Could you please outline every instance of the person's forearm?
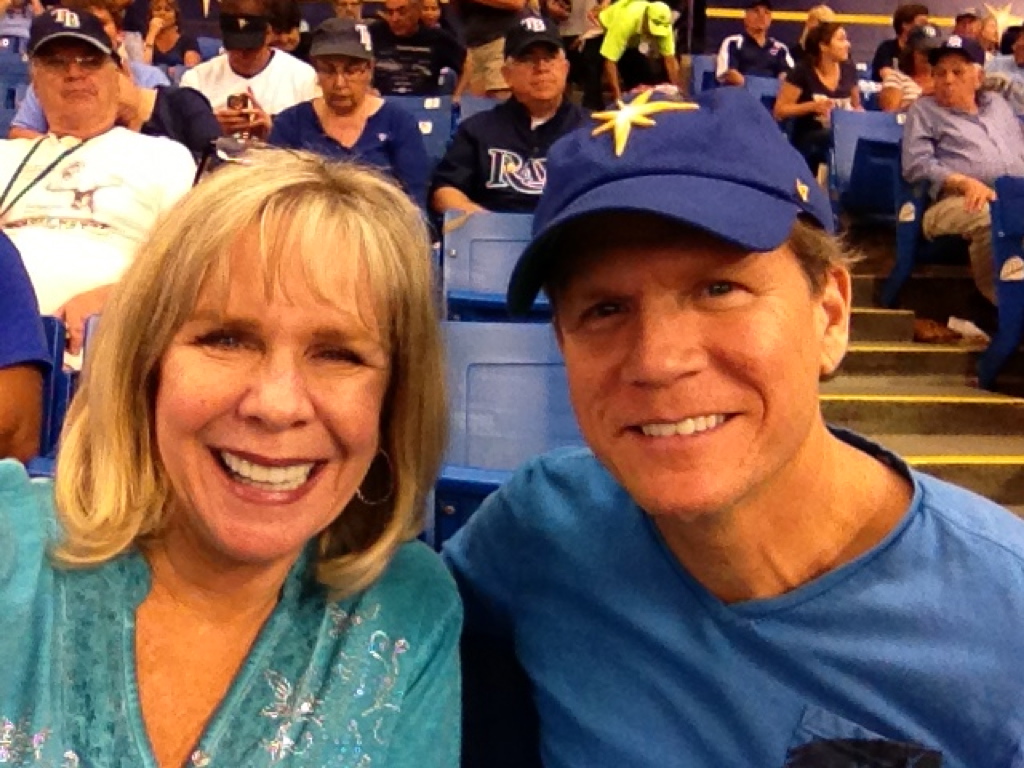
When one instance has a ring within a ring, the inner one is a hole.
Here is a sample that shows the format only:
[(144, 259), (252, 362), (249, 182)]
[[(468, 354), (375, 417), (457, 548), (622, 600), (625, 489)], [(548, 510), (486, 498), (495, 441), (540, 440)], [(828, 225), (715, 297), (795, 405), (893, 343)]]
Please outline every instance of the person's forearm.
[(663, 58), (669, 83), (681, 89), (683, 88), (683, 84), (681, 83), (679, 78), (680, 70), (678, 62), (674, 55), (666, 55)]
[(617, 62), (608, 59), (604, 59), (604, 70), (611, 92), (613, 101), (617, 101), (621, 99), (622, 95), (617, 65)]
[(482, 206), (478, 205), (460, 190), (454, 187), (442, 186), (435, 190), (431, 199), (431, 203), (434, 210), (441, 213), (451, 210), (457, 210), (469, 212), (483, 210)]
[(736, 70), (732, 69), (728, 69), (721, 78), (721, 82), (727, 85), (740, 86), (744, 84), (744, 76)]
[(885, 87), (879, 92), (878, 102), (881, 110), (887, 112), (898, 112), (902, 104), (902, 93), (900, 89), (895, 87)]
[(470, 69), (469, 58), (467, 57), (463, 66), (462, 71), (457, 80), (453, 92), (453, 99), (459, 101), (469, 85), (470, 79)]
[(799, 103), (797, 102), (784, 102), (776, 101), (773, 110), (774, 117), (778, 121), (815, 114), (817, 107), (816, 103), (812, 101)]

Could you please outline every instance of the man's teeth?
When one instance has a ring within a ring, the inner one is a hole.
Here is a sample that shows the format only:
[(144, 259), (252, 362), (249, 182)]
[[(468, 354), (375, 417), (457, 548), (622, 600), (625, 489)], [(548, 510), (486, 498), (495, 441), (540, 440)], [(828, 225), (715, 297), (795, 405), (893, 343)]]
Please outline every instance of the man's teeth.
[(276, 466), (270, 467), (253, 463), (226, 452), (221, 451), (220, 456), (235, 478), (241, 481), (267, 490), (284, 491), (293, 490), (301, 486), (308, 480), (309, 476), (315, 465), (314, 463), (305, 463), (286, 466)]
[(650, 437), (668, 437), (676, 435), (690, 435), (706, 431), (714, 428), (725, 422), (726, 416), (722, 414), (711, 415), (685, 419), (678, 422), (646, 424), (641, 426), (643, 434)]

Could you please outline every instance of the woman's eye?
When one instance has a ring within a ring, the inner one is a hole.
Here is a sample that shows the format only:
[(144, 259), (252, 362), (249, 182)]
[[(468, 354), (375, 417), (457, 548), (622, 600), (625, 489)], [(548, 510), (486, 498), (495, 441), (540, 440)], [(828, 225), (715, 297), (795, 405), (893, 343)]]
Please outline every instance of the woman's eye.
[(219, 330), (200, 335), (197, 339), (195, 343), (201, 346), (210, 347), (220, 349), (235, 349), (241, 347), (243, 343), (241, 336), (234, 332), (226, 330)]
[(717, 281), (708, 285), (706, 290), (709, 295), (713, 297), (724, 296), (734, 291), (736, 287), (733, 283), (726, 281)]
[(328, 347), (316, 351), (315, 356), (320, 359), (330, 362), (341, 362), (356, 365), (363, 365), (365, 362), (363, 356), (351, 349), (340, 347)]

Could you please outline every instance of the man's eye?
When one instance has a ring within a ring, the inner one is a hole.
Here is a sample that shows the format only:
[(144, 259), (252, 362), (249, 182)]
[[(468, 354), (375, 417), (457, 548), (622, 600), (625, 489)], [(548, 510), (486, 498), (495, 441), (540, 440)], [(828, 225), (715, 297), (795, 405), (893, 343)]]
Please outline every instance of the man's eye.
[(583, 320), (600, 319), (609, 317), (618, 313), (621, 309), (621, 304), (610, 301), (595, 304), (585, 310), (582, 316)]
[(707, 286), (707, 294), (713, 297), (723, 296), (732, 292), (736, 287), (734, 284), (727, 281), (718, 281), (712, 283)]

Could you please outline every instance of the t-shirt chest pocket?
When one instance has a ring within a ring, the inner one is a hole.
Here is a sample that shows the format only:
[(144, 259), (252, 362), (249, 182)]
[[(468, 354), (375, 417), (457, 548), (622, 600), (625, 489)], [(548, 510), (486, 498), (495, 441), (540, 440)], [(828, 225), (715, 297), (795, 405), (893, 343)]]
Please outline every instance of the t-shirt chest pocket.
[(924, 745), (890, 739), (818, 707), (808, 706), (792, 738), (783, 768), (942, 768), (943, 762), (941, 753)]

